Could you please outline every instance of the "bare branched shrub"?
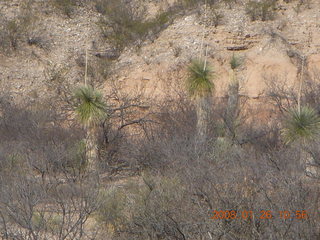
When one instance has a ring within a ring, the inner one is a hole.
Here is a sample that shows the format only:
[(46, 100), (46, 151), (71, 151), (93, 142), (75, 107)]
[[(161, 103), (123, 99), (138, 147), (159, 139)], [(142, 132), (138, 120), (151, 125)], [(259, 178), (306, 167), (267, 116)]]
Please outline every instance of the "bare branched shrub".
[(103, 222), (111, 227), (113, 231), (113, 239), (145, 239), (149, 238), (154, 239), (161, 236), (164, 239), (185, 239), (182, 222), (186, 222), (188, 219), (183, 219), (183, 215), (178, 214), (183, 208), (185, 212), (187, 206), (178, 204), (186, 197), (186, 190), (178, 178), (143, 176), (144, 183), (140, 185), (129, 184), (121, 188), (112, 189), (103, 196), (103, 202), (98, 216), (99, 222)]
[(103, 16), (99, 23), (102, 33), (106, 40), (115, 48), (120, 51), (125, 47), (133, 43), (139, 44), (147, 38), (154, 36), (163, 29), (167, 27), (171, 22), (173, 13), (170, 9), (166, 12), (159, 13), (155, 18), (149, 20), (145, 19), (146, 15), (145, 13), (145, 9), (141, 8), (137, 10), (131, 3), (126, 3), (122, 0), (121, 1), (115, 0), (108, 1), (104, 0), (101, 0), (96, 3), (96, 8)]
[(209, 16), (209, 21), (211, 21), (214, 27), (215, 27), (219, 26), (222, 22), (224, 16), (223, 15), (221, 11), (215, 7), (211, 7), (210, 9)]
[(1, 181), (0, 188), (0, 234), (5, 239), (30, 239), (34, 240), (47, 239), (86, 239), (90, 233), (84, 231), (86, 223), (89, 217), (97, 208), (97, 198), (99, 190), (97, 178), (87, 174), (83, 146), (80, 141), (83, 135), (80, 130), (72, 128), (71, 132), (61, 127), (61, 120), (51, 107), (45, 106), (34, 106), (30, 109), (21, 109), (8, 101), (2, 96), (0, 107), (2, 116), (0, 124), (0, 131), (2, 135), (0, 165), (1, 165), (0, 176)]
[(260, 20), (263, 21), (272, 20), (274, 17), (274, 10), (276, 2), (275, 0), (265, 0), (259, 1), (251, 0), (253, 1), (249, 1), (246, 5), (246, 12), (252, 21)]
[(27, 43), (31, 46), (35, 46), (45, 50), (49, 50), (51, 45), (49, 40), (44, 36), (43, 36), (36, 34), (30, 34), (27, 40)]
[(58, 9), (64, 14), (70, 18), (72, 15), (77, 4), (77, 0), (51, 0), (52, 5), (56, 8)]
[(235, 0), (223, 0), (224, 3), (231, 9), (233, 5), (237, 3), (239, 1)]
[(0, 26), (0, 48), (5, 52), (10, 52), (10, 50), (17, 50), (19, 46), (19, 44), (25, 40), (27, 40), (27, 34), (30, 29), (33, 25), (36, 20), (36, 17), (32, 16), (32, 13), (22, 13), (21, 15), (15, 18), (11, 19), (2, 19)]

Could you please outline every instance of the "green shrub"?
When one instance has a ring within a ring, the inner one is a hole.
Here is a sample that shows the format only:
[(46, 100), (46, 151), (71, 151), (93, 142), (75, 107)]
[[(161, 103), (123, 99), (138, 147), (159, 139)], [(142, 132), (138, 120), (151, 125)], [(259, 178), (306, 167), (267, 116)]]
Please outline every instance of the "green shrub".
[(125, 207), (128, 199), (123, 189), (114, 188), (116, 189), (111, 189), (106, 191), (102, 191), (100, 194), (99, 198), (100, 206), (97, 213), (97, 217), (96, 218), (98, 222), (104, 223), (104, 224), (113, 226), (113, 228), (121, 228), (121, 223), (125, 224)]
[(277, 0), (264, 0), (260, 2), (259, 2), (252, 0), (246, 4), (246, 12), (249, 16), (252, 21), (259, 20), (265, 21), (270, 20), (272, 20), (274, 17), (274, 12), (276, 1)]
[[(197, 7), (201, 6), (201, 5), (206, 3), (210, 6), (212, 6), (219, 2), (219, 0), (181, 0), (177, 2), (177, 6), (178, 5), (183, 8), (186, 9), (194, 8)], [(235, 1), (233, 0), (232, 0), (230, 1)]]
[(35, 229), (41, 229), (45, 228), (46, 222), (45, 217), (44, 219), (44, 214), (39, 212), (33, 212), (33, 214), (31, 220), (32, 224)]
[(69, 149), (69, 158), (67, 164), (67, 166), (71, 169), (75, 170), (78, 172), (84, 171), (87, 166), (87, 164), (85, 154), (85, 144), (84, 140), (81, 141), (75, 144), (76, 145), (70, 148), (72, 149)]

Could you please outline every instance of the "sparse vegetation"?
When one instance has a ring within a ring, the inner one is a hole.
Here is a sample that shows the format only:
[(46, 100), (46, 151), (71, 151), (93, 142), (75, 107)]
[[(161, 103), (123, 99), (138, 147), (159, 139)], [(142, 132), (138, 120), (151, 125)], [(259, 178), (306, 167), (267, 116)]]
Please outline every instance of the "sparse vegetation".
[(223, 0), (223, 1), (231, 10), (232, 6), (233, 5), (237, 3), (237, 0)]
[[(61, 125), (66, 121), (46, 106), (36, 110), (19, 109), (15, 106), (4, 102), (5, 94), (1, 95), (1, 110), (4, 114), (0, 124), (2, 136), (0, 162), (1, 193), (0, 198), (0, 233), (4, 238), (14, 236), (19, 239), (68, 239), (70, 235), (74, 239), (104, 239), (108, 236), (115, 240), (155, 238), (160, 235), (163, 239), (200, 239), (210, 235), (214, 239), (227, 233), (238, 234), (239, 239), (251, 239), (258, 235), (265, 239), (271, 231), (276, 238), (289, 239), (299, 239), (302, 233), (306, 239), (314, 239), (318, 236), (319, 208), (310, 202), (318, 203), (319, 190), (296, 177), (304, 173), (300, 166), (301, 148), (284, 144), (281, 140), (281, 131), (278, 123), (267, 127), (256, 121), (254, 125), (247, 121), (238, 126), (236, 135), (222, 134), (217, 129), (226, 127), (220, 124), (229, 102), (222, 100), (217, 100), (211, 104), (210, 122), (207, 126), (207, 140), (210, 144), (199, 153), (194, 149), (197, 144), (194, 137), (197, 131), (196, 109), (187, 95), (181, 88), (176, 101), (169, 99), (158, 104), (157, 112), (152, 113), (152, 118), (137, 116), (139, 107), (146, 109), (140, 96), (131, 99), (119, 92), (120, 88), (115, 88), (112, 95), (108, 96), (108, 102), (116, 98), (119, 105), (113, 105), (108, 109), (109, 119), (100, 130), (104, 136), (103, 142), (96, 141), (102, 153), (100, 163), (97, 167), (112, 178), (114, 171), (121, 175), (123, 171), (133, 171), (135, 177), (111, 183), (99, 178), (98, 174), (90, 175), (86, 167), (85, 142), (80, 140), (86, 135), (80, 128), (65, 128)], [(314, 138), (307, 147), (308, 158), (317, 154), (319, 138), (313, 128), (318, 129), (318, 115), (313, 111), (308, 111), (302, 125)], [(252, 211), (257, 217), (254, 226), (250, 219), (239, 221), (220, 218), (214, 219), (213, 211), (246, 211)], [(295, 214), (296, 209), (305, 209), (309, 215), (308, 220), (284, 221), (276, 213), (285, 209)], [(209, 73), (203, 73), (203, 64), (194, 62), (192, 71), (198, 82), (199, 75), (208, 79)], [(203, 87), (191, 88), (193, 94), (205, 94), (212, 90), (212, 86), (205, 83)], [(273, 214), (273, 221), (259, 218), (261, 209), (271, 210)], [(299, 129), (291, 132), (300, 134), (300, 125), (294, 124)], [(304, 101), (318, 98), (303, 96)], [(12, 145), (12, 140), (19, 144), (19, 149)], [(315, 167), (320, 167), (316, 161), (312, 161)], [(107, 167), (103, 169), (103, 162), (108, 162)], [(288, 226), (292, 226), (292, 231), (287, 232)], [(128, 126), (137, 126), (129, 130)], [(56, 124), (48, 124), (53, 120)], [(134, 129), (135, 135), (130, 134)], [(280, 113), (278, 121), (282, 118)]]
[(221, 24), (224, 16), (223, 15), (221, 11), (222, 10), (220, 10), (215, 7), (211, 7), (210, 9), (209, 16), (209, 20), (211, 20), (214, 27), (216, 27)]
[[(17, 5), (8, 0), (1, 10), (12, 9), (0, 24), (1, 63), (0, 82), (0, 239), (11, 240), (207, 240), (252, 239), (311, 240), (320, 238), (320, 148), (320, 72), (310, 72), (311, 65), (317, 67), (318, 57), (308, 59), (297, 50), (301, 45), (279, 33), (278, 23), (267, 29), (265, 36), (255, 30), (257, 23), (244, 30), (249, 21), (240, 15), (229, 21), (236, 10), (227, 10), (225, 5), (244, 4), (251, 19), (265, 21), (272, 19), (276, 1), (202, 0), (179, 0), (171, 8), (166, 5), (157, 13), (153, 12), (159, 1), (143, 1), (153, 7), (149, 13), (140, 1), (114, 0), (74, 0), (27, 1), (38, 4), (33, 10), (43, 6), (49, 7), (38, 14), (44, 24), (30, 32), (34, 20)], [(256, 73), (246, 76), (255, 66), (255, 53), (259, 54), (258, 64), (262, 66), (265, 52), (273, 72), (272, 51), (265, 51), (269, 46), (281, 44), (281, 52), (289, 65), (299, 63), (290, 77), (300, 74), (299, 91), (288, 87), (288, 80), (279, 85), (279, 75), (265, 76), (267, 88), (262, 96), (257, 99), (246, 96), (243, 81)], [(151, 46), (141, 47), (143, 40), (153, 39), (176, 18), (178, 22), (159, 41), (161, 49), (157, 48), (157, 40)], [(195, 44), (201, 44), (200, 51), (205, 53), (204, 60), (187, 61), (189, 57), (195, 58)], [(245, 23), (216, 28), (223, 18), (226, 25), (240, 17)], [(56, 41), (53, 35), (66, 33), (70, 39)], [(51, 26), (53, 20), (60, 24), (49, 34), (43, 30)], [(287, 6), (306, 1), (291, 0), (279, 7)], [(195, 36), (180, 31), (189, 26)], [(134, 45), (139, 52), (123, 51)], [(64, 19), (58, 16), (62, 13), (75, 19)], [(85, 74), (85, 85), (77, 88), (78, 83), (82, 81)], [(108, 44), (100, 38), (99, 26)], [(86, 22), (86, 16), (93, 16), (94, 21)], [(79, 25), (82, 30), (77, 33), (72, 30)], [(97, 29), (91, 29), (100, 17)], [(317, 46), (310, 44), (310, 53)], [(77, 12), (86, 15), (78, 19)], [(202, 16), (205, 8), (205, 26)], [(24, 72), (26, 68), (34, 68), (29, 72)], [(291, 19), (285, 18), (289, 27)]]
[(173, 52), (175, 57), (179, 57), (181, 55), (182, 49), (181, 47), (177, 46), (173, 48)]
[(77, 0), (51, 0), (53, 6), (61, 11), (62, 13), (70, 18), (71, 17), (74, 10), (77, 5)]
[(149, 20), (145, 19), (145, 14), (144, 9), (135, 11), (134, 7), (129, 4), (127, 4), (122, 0), (121, 1), (115, 0), (109, 1), (99, 1), (96, 5), (97, 10), (104, 15), (103, 16), (99, 24), (103, 35), (109, 44), (120, 51), (132, 43), (140, 45), (142, 41), (155, 35), (168, 25), (172, 19), (173, 12), (169, 11), (160, 13), (154, 18)]
[(252, 21), (260, 20), (263, 21), (271, 20), (273, 19), (275, 14), (274, 10), (276, 3), (276, 1), (274, 0), (266, 0), (258, 1), (250, 0), (246, 5), (246, 12)]
[(32, 13), (28, 14), (22, 14), (19, 16), (15, 18), (11, 19), (3, 19), (0, 25), (0, 46), (3, 51), (8, 53), (12, 50), (14, 51), (18, 49), (19, 45), (22, 41), (27, 41), (27, 34), (30, 29), (36, 20), (36, 17), (35, 17), (31, 15)]

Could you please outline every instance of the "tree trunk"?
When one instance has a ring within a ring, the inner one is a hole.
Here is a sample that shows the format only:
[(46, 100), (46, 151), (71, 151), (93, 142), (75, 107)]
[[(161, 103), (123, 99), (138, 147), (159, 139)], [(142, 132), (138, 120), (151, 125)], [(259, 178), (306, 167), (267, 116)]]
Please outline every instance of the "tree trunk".
[(86, 145), (86, 156), (88, 164), (88, 169), (93, 171), (97, 170), (98, 166), (98, 152), (97, 133), (97, 128), (95, 127), (89, 127), (87, 128)]
[(202, 97), (198, 97), (196, 100), (196, 105), (197, 123), (197, 127), (196, 125), (197, 131), (197, 135), (196, 144), (199, 146), (203, 146), (207, 139), (208, 129), (209, 120), (210, 114), (210, 97), (208, 96), (204, 96)]

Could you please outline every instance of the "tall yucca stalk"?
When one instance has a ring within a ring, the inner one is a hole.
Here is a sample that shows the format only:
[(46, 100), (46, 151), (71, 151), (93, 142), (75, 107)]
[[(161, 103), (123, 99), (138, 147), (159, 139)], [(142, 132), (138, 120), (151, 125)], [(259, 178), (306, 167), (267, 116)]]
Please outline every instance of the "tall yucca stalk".
[(234, 55), (233, 55), (229, 63), (232, 70), (232, 75), (231, 75), (229, 84), (228, 89), (228, 102), (226, 116), (225, 122), (227, 126), (227, 133), (230, 137), (234, 138), (235, 136), (235, 123), (239, 102), (239, 82), (236, 75), (236, 70), (241, 64), (241, 62), (239, 58)]
[(78, 88), (75, 92), (75, 96), (79, 101), (79, 103), (75, 110), (77, 117), (82, 125), (85, 127), (87, 133), (86, 136), (86, 155), (89, 167), (93, 170), (95, 170), (97, 166), (98, 161), (97, 130), (101, 122), (106, 116), (105, 108), (105, 104), (102, 98), (102, 94), (95, 90), (89, 85), (85, 85), (87, 86), (82, 86)]
[(210, 100), (212, 91), (214, 88), (214, 84), (210, 81), (213, 77), (213, 73), (209, 66), (207, 66), (206, 62), (202, 61), (198, 61), (194, 60), (191, 63), (188, 69), (189, 75), (187, 82), (187, 86), (190, 96), (194, 99), (196, 103), (197, 121), (197, 132), (198, 140), (200, 143), (204, 142), (207, 136), (207, 132), (209, 120), (210, 110)]

